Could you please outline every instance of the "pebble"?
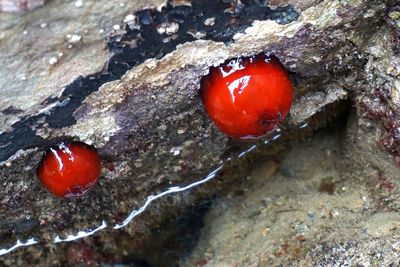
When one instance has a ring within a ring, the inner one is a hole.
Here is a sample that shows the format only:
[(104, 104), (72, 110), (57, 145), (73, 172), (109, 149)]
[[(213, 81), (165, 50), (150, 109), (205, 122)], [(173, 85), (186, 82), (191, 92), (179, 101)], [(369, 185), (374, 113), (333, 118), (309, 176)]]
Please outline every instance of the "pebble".
[(77, 0), (75, 3), (75, 7), (79, 8), (83, 6), (83, 1), (81, 0)]
[(207, 18), (204, 22), (204, 25), (208, 27), (211, 27), (215, 25), (215, 17), (209, 17), (211, 18)]
[(132, 15), (134, 14), (129, 14), (124, 18), (123, 22), (126, 23), (128, 23), (134, 21), (135, 21), (136, 16)]
[(170, 149), (170, 153), (174, 155), (172, 156), (178, 156), (180, 153), (182, 148), (180, 147), (174, 147)]
[(157, 26), (157, 31), (160, 35), (164, 34), (171, 35), (178, 32), (179, 28), (179, 24), (175, 22), (168, 23), (164, 22)]
[(69, 43), (74, 44), (80, 42), (82, 38), (82, 36), (77, 34), (69, 34), (66, 36)]
[(49, 59), (49, 64), (53, 65), (57, 63), (58, 61), (59, 60), (55, 57), (53, 57)]

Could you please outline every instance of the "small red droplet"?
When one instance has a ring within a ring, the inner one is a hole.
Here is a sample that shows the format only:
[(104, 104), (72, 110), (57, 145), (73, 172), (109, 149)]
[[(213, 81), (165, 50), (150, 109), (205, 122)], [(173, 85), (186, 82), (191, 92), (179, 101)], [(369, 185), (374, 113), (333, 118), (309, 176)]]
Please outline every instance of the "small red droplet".
[(69, 198), (82, 196), (88, 192), (96, 183), (99, 177), (101, 168), (99, 156), (94, 148), (82, 142), (74, 142), (72, 143), (61, 143), (49, 149), (39, 167), (37, 172), (41, 182), (46, 188), (56, 196)]
[(258, 138), (277, 128), (279, 124), (285, 117), (289, 111), (292, 103), (292, 97), (293, 93), (292, 84), (286, 71), (282, 65), (276, 58), (261, 55), (254, 57), (247, 57), (230, 60), (226, 63), (216, 68), (212, 68), (209, 74), (202, 81), (201, 95), (205, 109), (209, 116), (220, 130), (230, 136), (237, 139), (251, 139)]

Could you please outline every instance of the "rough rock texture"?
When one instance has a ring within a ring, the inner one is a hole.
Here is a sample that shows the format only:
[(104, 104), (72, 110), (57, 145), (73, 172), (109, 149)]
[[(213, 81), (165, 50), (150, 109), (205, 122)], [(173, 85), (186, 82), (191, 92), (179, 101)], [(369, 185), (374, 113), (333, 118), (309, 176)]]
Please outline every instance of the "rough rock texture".
[(205, 217), (206, 223), (196, 248), (189, 257), (181, 261), (181, 266), (386, 266), (396, 266), (399, 262), (399, 144), (399, 66), (399, 46), (400, 15), (397, 2), (392, 2), (381, 16), (382, 23), (366, 42), (355, 36), (348, 37), (360, 50), (359, 57), (365, 59), (365, 64), (355, 79), (339, 81), (345, 88), (349, 89), (355, 106), (344, 128), (337, 134), (325, 134), (296, 147), (279, 162), (268, 162), (248, 176), (248, 181), (243, 185), (244, 195), (228, 194), (228, 198), (217, 201)]
[[(233, 158), (224, 170), (229, 174), (229, 168), (238, 169), (241, 162), (236, 159), (242, 151), (249, 150), (248, 157), (272, 153), (271, 145), (260, 141), (255, 150), (252, 144), (237, 144), (220, 133), (204, 114), (198, 92), (201, 78), (206, 75), (210, 66), (217, 66), (229, 58), (266, 52), (277, 56), (291, 73), (296, 88), (294, 105), (290, 116), (283, 126), (281, 146), (297, 138), (304, 127), (310, 132), (321, 127), (343, 111), (344, 101), (350, 95), (357, 105), (360, 122), (372, 120), (371, 125), (378, 125), (373, 116), (380, 108), (374, 106), (375, 92), (387, 88), (380, 96), (379, 106), (392, 111), (394, 116), (386, 115), (387, 125), (392, 125), (395, 119), (398, 72), (396, 44), (398, 36), (398, 19), (394, 2), (357, 0), (347, 1), (275, 1), (269, 6), (260, 1), (242, 1), (243, 4), (193, 0), (190, 7), (183, 1), (174, 1), (170, 4), (153, 1), (144, 1), (117, 6), (109, 1), (86, 1), (79, 8), (71, 2), (55, 1), (23, 17), (1, 16), (0, 48), (7, 53), (4, 57), (2, 71), (6, 73), (0, 81), (0, 108), (2, 115), (0, 119), (0, 204), (0, 245), (9, 249), (18, 238), (24, 241), (33, 237), (44, 245), (17, 250), (13, 256), (2, 258), (5, 264), (23, 263), (28, 252), (38, 264), (77, 264), (78, 260), (67, 255), (83, 253), (86, 263), (93, 261), (113, 262), (139, 248), (150, 234), (149, 230), (185, 204), (223, 189), (235, 175), (198, 190), (193, 196), (179, 194), (165, 198), (140, 218), (121, 230), (112, 229), (113, 225), (121, 223), (132, 209), (140, 207), (149, 195), (160, 192), (173, 185), (186, 185), (203, 177), (229, 157)], [(56, 142), (67, 139), (84, 141), (97, 147), (104, 165), (100, 183), (84, 198), (71, 201), (55, 198), (43, 189), (36, 177), (35, 170), (45, 149)], [(52, 242), (61, 240), (81, 230), (95, 229), (105, 220), (107, 226), (94, 237), (70, 246), (63, 244), (53, 247)], [(363, 143), (365, 136), (358, 133), (349, 134), (360, 141), (360, 145), (375, 155), (376, 136)], [(392, 155), (397, 151), (390, 146), (398, 139), (396, 134), (389, 135), (388, 126), (383, 122), (380, 132), (385, 136), (393, 136), (384, 145)], [(112, 26), (115, 30), (107, 42), (112, 54), (105, 49), (104, 33), (99, 34), (99, 29), (106, 28), (108, 34)], [(204, 25), (205, 19), (215, 17), (215, 26)], [(373, 160), (361, 154), (360, 166)], [(127, 23), (124, 27), (112, 25), (123, 20)], [(146, 5), (145, 9), (130, 16), (126, 14), (142, 9)], [(390, 165), (388, 172), (397, 170), (396, 166)]]
[[(62, 92), (69, 89), (65, 87), (82, 76), (91, 76), (96, 77), (96, 73), (101, 71), (112, 54), (107, 49), (104, 41), (115, 25), (122, 25), (126, 15), (149, 5), (147, 1), (128, 2), (122, 6), (118, 3), (107, 1), (84, 1), (81, 6), (69, 1), (51, 1), (46, 6), (31, 13), (23, 15), (0, 14), (0, 40), (2, 49), (0, 65), (1, 69), (0, 92), (1, 96), (0, 105), (2, 113), (0, 133), (10, 130), (12, 125), (25, 117), (49, 112), (55, 106), (65, 105), (69, 100), (68, 95)], [(161, 4), (161, 0), (152, 2), (157, 6)], [(68, 9), (72, 12), (64, 12)], [(103, 14), (111, 14), (107, 17)], [(80, 97), (76, 94), (75, 99)]]
[(0, 11), (9, 12), (21, 12), (19, 13), (30, 11), (45, 4), (45, 0), (1, 0), (0, 3)]
[(362, 175), (354, 175), (355, 166), (348, 166), (349, 156), (354, 156), (347, 149), (346, 130), (342, 121), (340, 129), (329, 128), (293, 148), (278, 161), (267, 158), (237, 185), (212, 204), (204, 219), (205, 225), (195, 248), (187, 257), (181, 260), (181, 266), (368, 266), (390, 266), (399, 262), (399, 213), (388, 208), (380, 198), (372, 184), (375, 172), (367, 172)]

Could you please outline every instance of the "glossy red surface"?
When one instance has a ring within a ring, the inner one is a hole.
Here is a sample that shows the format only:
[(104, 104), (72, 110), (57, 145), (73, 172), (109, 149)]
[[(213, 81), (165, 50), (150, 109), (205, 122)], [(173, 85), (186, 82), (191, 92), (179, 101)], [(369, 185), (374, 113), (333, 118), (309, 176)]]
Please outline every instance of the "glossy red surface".
[(38, 169), (38, 175), (43, 185), (51, 192), (55, 195), (61, 197), (78, 197), (87, 193), (95, 184), (99, 178), (101, 166), (99, 157), (95, 149), (83, 143), (76, 142), (68, 144), (61, 143), (50, 149), (44, 158)]
[(212, 68), (209, 75), (204, 78), (202, 82), (201, 96), (207, 113), (221, 131), (234, 138), (239, 139), (252, 139), (261, 137), (278, 127), (280, 121), (282, 121), (289, 112), (292, 102), (293, 88), (287, 72), (276, 58), (268, 58), (263, 55), (255, 57), (234, 59), (223, 65), (217, 68)]

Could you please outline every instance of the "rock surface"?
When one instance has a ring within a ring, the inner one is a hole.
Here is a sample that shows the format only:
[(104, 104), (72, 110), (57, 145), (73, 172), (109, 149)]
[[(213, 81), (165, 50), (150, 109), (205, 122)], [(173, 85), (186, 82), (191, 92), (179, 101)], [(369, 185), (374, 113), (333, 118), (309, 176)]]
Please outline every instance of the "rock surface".
[[(11, 248), (18, 238), (23, 241), (33, 238), (42, 244), (18, 250), (11, 256), (0, 259), (6, 264), (23, 263), (28, 257), (38, 264), (77, 264), (78, 260), (67, 255), (82, 253), (85, 262), (114, 262), (138, 249), (149, 236), (151, 229), (189, 203), (224, 189), (243, 171), (224, 179), (215, 181), (192, 194), (175, 195), (161, 199), (138, 220), (134, 220), (118, 231), (112, 227), (121, 224), (132, 209), (140, 207), (150, 195), (162, 192), (172, 185), (187, 185), (202, 178), (228, 158), (234, 159), (226, 164), (224, 171), (243, 169), (247, 162), (240, 153), (247, 150), (247, 158), (256, 158), (282, 149), (284, 145), (301, 137), (304, 126), (308, 135), (342, 113), (346, 98), (350, 98), (357, 108), (357, 116), (349, 127), (350, 145), (359, 159), (347, 158), (361, 170), (373, 162), (377, 170), (371, 179), (383, 177), (382, 187), (396, 183), (394, 175), (398, 169), (391, 158), (397, 156), (398, 136), (395, 131), (399, 84), (398, 44), (399, 18), (396, 3), (389, 1), (274, 1), (267, 7), (260, 1), (230, 4), (217, 1), (171, 1), (143, 1), (118, 4), (108, 1), (84, 1), (82, 7), (74, 2), (52, 1), (36, 11), (21, 16), (5, 15), (0, 17), (2, 69), (0, 109), (0, 191), (0, 225), (1, 247)], [(204, 113), (198, 93), (202, 76), (206, 75), (210, 66), (216, 66), (230, 58), (263, 52), (277, 56), (292, 74), (296, 89), (294, 105), (290, 116), (283, 126), (281, 141), (250, 144), (237, 144), (219, 132)], [(101, 155), (104, 167), (100, 183), (86, 198), (69, 201), (55, 198), (43, 189), (35, 175), (35, 170), (45, 149), (60, 140), (80, 140), (94, 145)], [(99, 233), (73, 245), (52, 243), (90, 234), (97, 226)], [(387, 208), (397, 209), (395, 191), (377, 191), (387, 198)], [(203, 23), (213, 17), (215, 24)], [(381, 147), (377, 144), (381, 139), (386, 140)], [(369, 170), (365, 170), (365, 177), (371, 177)]]
[(1, 0), (0, 3), (0, 11), (6, 12), (10, 12), (21, 13), (30, 11), (45, 4), (45, 0)]
[(204, 220), (205, 224), (195, 248), (186, 259), (181, 260), (180, 266), (359, 266), (389, 266), (399, 261), (399, 223), (400, 215), (398, 211), (387, 208), (386, 204), (377, 193), (383, 189), (370, 183), (376, 178), (374, 172), (367, 171), (362, 175), (354, 175), (355, 166), (348, 166), (349, 160), (354, 154), (347, 151), (346, 129), (342, 126), (338, 129), (329, 128), (293, 148), (279, 161), (267, 159), (257, 167), (237, 186), (213, 203)]

